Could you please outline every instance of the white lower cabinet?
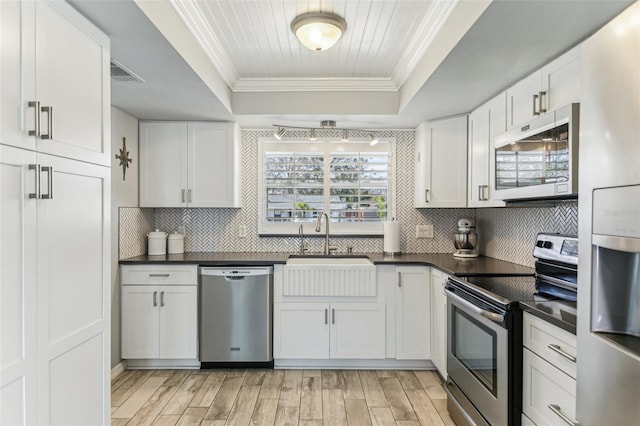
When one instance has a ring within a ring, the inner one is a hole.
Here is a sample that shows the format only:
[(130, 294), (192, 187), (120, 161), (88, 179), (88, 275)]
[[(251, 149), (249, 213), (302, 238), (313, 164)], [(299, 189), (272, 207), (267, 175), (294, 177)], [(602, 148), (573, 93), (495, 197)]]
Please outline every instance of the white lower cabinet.
[[(163, 266), (162, 270), (156, 271), (146, 266), (123, 266), (122, 305), (122, 359), (197, 359), (197, 265), (186, 266), (191, 270), (192, 274), (185, 274), (185, 266), (176, 267), (182, 270), (171, 271), (171, 267)], [(151, 281), (137, 284), (129, 284), (126, 277), (135, 277), (140, 275), (148, 276), (138, 281)], [(136, 272), (129, 269), (144, 268)], [(186, 279), (176, 279), (183, 274)]]
[(576, 419), (575, 335), (567, 332), (530, 314), (524, 312), (523, 382), (523, 424), (547, 425), (566, 424), (576, 423)]
[(427, 360), (431, 358), (431, 324), (430, 303), (431, 299), (430, 280), (430, 268), (419, 266), (396, 267), (395, 323), (396, 339), (395, 358), (405, 360)]
[(385, 357), (385, 308), (383, 303), (275, 303), (274, 308), (274, 357), (285, 359), (380, 359)]
[(448, 275), (434, 268), (431, 268), (431, 300), (432, 304), (431, 317), (432, 321), (431, 338), (431, 359), (441, 376), (446, 379), (447, 375), (447, 357), (446, 359), (447, 350), (446, 346), (447, 340), (446, 296), (444, 289)]

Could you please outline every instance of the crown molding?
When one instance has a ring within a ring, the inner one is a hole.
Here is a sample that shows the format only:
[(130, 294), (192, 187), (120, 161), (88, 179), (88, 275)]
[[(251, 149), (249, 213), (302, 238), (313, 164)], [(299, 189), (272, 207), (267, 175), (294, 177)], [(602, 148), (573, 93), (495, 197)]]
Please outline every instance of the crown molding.
[(395, 84), (391, 79), (387, 78), (246, 78), (242, 78), (231, 88), (235, 92), (305, 92), (326, 91), (349, 92), (353, 91), (362, 92), (372, 91), (379, 92), (397, 92), (399, 88)]

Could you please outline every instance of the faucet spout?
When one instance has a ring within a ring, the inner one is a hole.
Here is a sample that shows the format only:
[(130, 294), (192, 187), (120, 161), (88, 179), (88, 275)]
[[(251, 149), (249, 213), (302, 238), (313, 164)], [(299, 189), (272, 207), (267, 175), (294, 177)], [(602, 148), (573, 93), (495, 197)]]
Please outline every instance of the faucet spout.
[(303, 224), (301, 224), (300, 223), (298, 232), (300, 237), (300, 245), (299, 254), (303, 256), (306, 250), (304, 239), (304, 231)]
[(320, 232), (321, 230), (321, 223), (323, 216), (325, 219), (325, 243), (324, 254), (326, 255), (330, 254), (329, 235), (329, 218), (328, 214), (324, 211), (318, 216), (318, 219), (315, 230), (316, 232)]

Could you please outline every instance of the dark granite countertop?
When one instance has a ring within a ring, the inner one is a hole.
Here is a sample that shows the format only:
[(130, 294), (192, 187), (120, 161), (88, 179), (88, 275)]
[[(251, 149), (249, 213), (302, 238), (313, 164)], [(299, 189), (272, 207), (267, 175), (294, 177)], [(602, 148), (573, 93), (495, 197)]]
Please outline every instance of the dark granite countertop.
[(576, 333), (576, 324), (577, 320), (576, 313), (576, 302), (567, 302), (559, 301), (532, 301), (520, 302), (521, 308), (525, 311), (575, 335)]
[[(435, 267), (448, 274), (461, 276), (482, 275), (532, 275), (534, 271), (528, 267), (483, 256), (473, 259), (459, 259), (454, 257), (449, 253), (424, 253), (404, 254), (397, 256), (387, 256), (381, 253), (353, 253), (357, 255), (367, 256), (374, 264), (381, 265), (387, 264), (396, 265), (422, 265)], [(122, 260), (119, 264), (155, 264), (166, 263), (170, 264), (189, 263), (207, 266), (242, 266), (253, 265), (260, 266), (286, 263), (291, 253), (249, 252), (190, 252), (190, 253), (155, 256), (145, 255)]]

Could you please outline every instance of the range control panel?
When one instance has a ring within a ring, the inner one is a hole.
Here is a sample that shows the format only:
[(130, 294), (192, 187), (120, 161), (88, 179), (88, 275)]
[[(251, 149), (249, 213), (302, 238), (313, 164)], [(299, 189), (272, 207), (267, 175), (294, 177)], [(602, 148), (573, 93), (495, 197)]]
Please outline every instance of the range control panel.
[(538, 233), (533, 253), (533, 256), (538, 259), (553, 260), (575, 265), (578, 265), (578, 238), (572, 235), (568, 235), (547, 233)]

